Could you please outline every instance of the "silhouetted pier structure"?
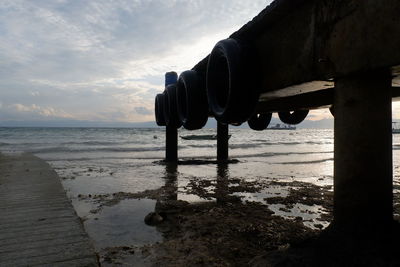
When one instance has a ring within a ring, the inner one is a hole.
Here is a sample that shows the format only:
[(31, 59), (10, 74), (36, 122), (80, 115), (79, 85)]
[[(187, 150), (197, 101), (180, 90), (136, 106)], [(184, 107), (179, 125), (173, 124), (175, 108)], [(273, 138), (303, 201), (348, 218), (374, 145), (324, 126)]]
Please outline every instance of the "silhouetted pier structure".
[[(177, 146), (176, 129), (182, 126), (190, 130), (201, 129), (212, 115), (224, 129), (218, 128), (218, 159), (226, 160), (228, 156), (228, 147), (225, 142), (227, 133), (227, 125), (247, 122), (253, 130), (263, 130), (268, 126), (272, 112), (276, 112), (284, 123), (297, 124), (305, 119), (310, 109), (330, 108), (334, 118), (334, 221), (332, 225), (351, 229), (360, 228), (372, 228), (393, 225), (392, 135), (391, 128), (392, 114), (391, 104), (393, 97), (400, 96), (399, 84), (400, 62), (400, 2), (396, 0), (364, 1), (276, 0), (251, 21), (228, 38), (217, 43), (209, 55), (191, 69), (182, 73), (178, 80), (167, 86), (165, 92), (156, 97), (156, 116), (158, 125), (167, 125), (166, 161), (177, 161)], [(162, 112), (158, 103), (162, 98), (164, 106)], [(173, 117), (163, 120), (162, 116)]]

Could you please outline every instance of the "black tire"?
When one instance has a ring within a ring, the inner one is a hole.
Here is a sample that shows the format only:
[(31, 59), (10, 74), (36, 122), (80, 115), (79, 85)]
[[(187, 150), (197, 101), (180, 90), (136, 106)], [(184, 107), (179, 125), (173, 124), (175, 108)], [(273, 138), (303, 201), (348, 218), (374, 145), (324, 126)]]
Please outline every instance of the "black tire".
[(329, 109), (330, 112), (333, 117), (334, 117), (334, 106), (332, 105)]
[(270, 122), (272, 117), (272, 113), (268, 113), (264, 114), (256, 114), (251, 117), (247, 122), (249, 126), (252, 130), (260, 131), (265, 130), (268, 126)]
[(176, 85), (170, 85), (168, 86), (167, 86), (164, 92), (164, 116), (167, 127), (168, 126), (174, 127), (178, 128), (182, 126), (182, 125), (178, 117), (177, 108)]
[(196, 71), (190, 70), (182, 73), (179, 77), (177, 85), (177, 109), (179, 118), (184, 128), (191, 130), (201, 129), (207, 122), (209, 113), (209, 109), (207, 100), (207, 96), (204, 79), (201, 78)]
[(242, 123), (248, 120), (254, 112), (255, 107), (258, 101), (259, 95), (259, 84), (258, 80), (262, 76), (257, 73), (259, 69), (256, 64), (254, 53), (250, 46), (247, 46), (234, 39), (226, 39), (217, 43), (210, 54), (207, 67), (207, 74), (206, 83), (208, 100), (210, 108), (216, 119), (221, 122), (231, 124), (238, 123)]
[(164, 94), (157, 94), (155, 100), (155, 116), (156, 124), (159, 126), (166, 126), (166, 124), (164, 114)]
[(168, 72), (166, 72), (165, 75), (165, 88), (170, 85), (178, 83), (177, 82), (177, 80), (178, 76), (176, 72), (172, 71)]
[(301, 123), (307, 116), (309, 112), (309, 110), (297, 110), (292, 112), (288, 111), (282, 112), (278, 112), (278, 115), (279, 117), (282, 122), (288, 124), (292, 124), (292, 125)]

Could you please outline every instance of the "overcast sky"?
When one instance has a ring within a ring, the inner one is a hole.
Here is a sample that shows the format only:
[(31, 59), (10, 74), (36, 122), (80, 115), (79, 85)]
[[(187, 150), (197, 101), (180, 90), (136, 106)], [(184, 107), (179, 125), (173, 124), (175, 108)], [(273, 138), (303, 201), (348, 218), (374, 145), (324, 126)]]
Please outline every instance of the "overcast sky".
[(216, 42), (227, 37), (256, 15), (272, 1), (268, 0), (90, 0), (26, 0), (0, 0), (0, 121), (11, 120), (51, 120), (64, 118), (81, 120), (134, 122), (154, 120), (153, 109), (155, 95), (163, 90), (164, 73), (171, 70), (179, 72), (189, 69), (208, 54)]
[[(270, 0), (86, 0), (0, 0), (0, 121), (19, 120), (79, 120), (125, 122), (154, 121), (153, 108), (155, 95), (163, 90), (164, 73), (171, 70), (179, 72), (189, 69), (208, 54), (216, 42), (227, 37), (255, 16), (271, 2)], [(308, 119), (318, 119), (322, 116), (332, 118), (327, 110), (309, 115)]]

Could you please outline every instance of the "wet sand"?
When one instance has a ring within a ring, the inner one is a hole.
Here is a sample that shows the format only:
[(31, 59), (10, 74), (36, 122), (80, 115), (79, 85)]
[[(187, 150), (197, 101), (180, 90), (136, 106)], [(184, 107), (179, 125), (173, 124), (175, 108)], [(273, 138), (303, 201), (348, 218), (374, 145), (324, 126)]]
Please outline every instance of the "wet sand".
[[(156, 208), (144, 217), (144, 221), (162, 233), (163, 240), (150, 245), (134, 246), (108, 247), (100, 251), (100, 258), (103, 266), (113, 266), (117, 265), (128, 266), (135, 264), (142, 266), (304, 266), (351, 266), (356, 265), (383, 266), (400, 263), (396, 250), (399, 246), (396, 229), (391, 238), (383, 237), (385, 233), (374, 236), (373, 232), (357, 238), (325, 228), (332, 220), (333, 194), (331, 186), (318, 186), (314, 184), (296, 181), (284, 182), (273, 180), (268, 182), (250, 181), (243, 179), (230, 179), (224, 176), (223, 167), (215, 180), (204, 180), (193, 178), (184, 189), (184, 193), (195, 195), (204, 201), (198, 202), (190, 202), (178, 200), (178, 189), (175, 182), (176, 166), (169, 169), (170, 175), (166, 177), (165, 185), (159, 189), (133, 193), (122, 192), (102, 195), (80, 195), (80, 199), (90, 199), (97, 203), (97, 208), (91, 212), (100, 213), (103, 208), (114, 206), (127, 199), (152, 199), (156, 201)], [(268, 197), (263, 203), (246, 200), (245, 193), (256, 193), (266, 188), (275, 188), (276, 195)], [(399, 194), (395, 193), (395, 214), (399, 214)], [(306, 210), (310, 206), (319, 206), (314, 210)], [(300, 213), (296, 214), (296, 207), (300, 207)], [(399, 185), (395, 185), (395, 189), (399, 190)]]
[(278, 216), (274, 216), (272, 211), (265, 205), (254, 202), (243, 203), (238, 199), (222, 196), (216, 202), (190, 203), (184, 201), (159, 198), (155, 211), (147, 215), (144, 219), (146, 223), (155, 227), (163, 234), (164, 241), (152, 245), (140, 247), (126, 247), (108, 248), (104, 250), (101, 259), (103, 266), (112, 266), (116, 264), (124, 264), (128, 266), (133, 262), (138, 262), (141, 257), (142, 264), (150, 266), (245, 266), (255, 257), (268, 251), (288, 248), (291, 243), (297, 243), (315, 235), (318, 231), (305, 227), (299, 218), (288, 220)]
[[(387, 237), (384, 232), (375, 237), (373, 233), (354, 239), (348, 239), (348, 234), (339, 233), (325, 227), (332, 221), (332, 187), (297, 181), (285, 181), (274, 179), (251, 179), (232, 177), (226, 174), (226, 165), (217, 165), (218, 175), (213, 179), (201, 179), (194, 177), (181, 188), (177, 188), (177, 165), (165, 166), (164, 186), (156, 189), (133, 193), (129, 192), (118, 192), (110, 194), (78, 194), (78, 201), (88, 201), (95, 204), (95, 208), (90, 211), (94, 216), (101, 215), (104, 210), (120, 207), (121, 203), (132, 200), (155, 202), (155, 209), (137, 218), (162, 234), (162, 239), (147, 245), (129, 244), (125, 246), (106, 247), (97, 250), (102, 266), (281, 266), (350, 266), (359, 265), (380, 266), (395, 265), (400, 262), (397, 253), (399, 246), (397, 225), (392, 232), (392, 236)], [(397, 220), (400, 213), (400, 184), (395, 184), (394, 206)], [(270, 193), (261, 201), (253, 201), (249, 196), (266, 190)], [(178, 197), (183, 194), (197, 197), (198, 201), (183, 201)], [(185, 162), (185, 164), (197, 164), (197, 162)], [(214, 161), (200, 164), (216, 164)], [(103, 234), (91, 232), (92, 236)], [(132, 218), (139, 215), (131, 212)]]

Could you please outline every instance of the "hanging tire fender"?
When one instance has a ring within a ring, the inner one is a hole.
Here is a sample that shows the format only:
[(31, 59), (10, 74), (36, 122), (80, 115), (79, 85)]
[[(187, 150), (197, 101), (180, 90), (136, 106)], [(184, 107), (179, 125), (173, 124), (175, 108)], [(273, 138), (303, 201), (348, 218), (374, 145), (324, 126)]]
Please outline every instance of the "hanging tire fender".
[(166, 124), (164, 114), (164, 94), (157, 94), (155, 100), (155, 116), (156, 124), (159, 126), (166, 126)]
[(193, 70), (183, 71), (179, 77), (177, 84), (177, 110), (179, 118), (184, 128), (191, 130), (201, 129), (207, 123), (209, 112), (209, 108), (207, 99), (207, 95), (205, 85), (204, 76), (203, 78), (195, 71)]
[(334, 113), (335, 113), (333, 104), (330, 108), (329, 106), (329, 110), (332, 116), (334, 117)]
[(264, 114), (254, 114), (247, 122), (249, 126), (252, 130), (260, 131), (265, 130), (268, 126), (270, 122), (272, 117), (272, 113), (266, 113)]
[(182, 125), (178, 117), (177, 108), (176, 86), (177, 85), (173, 84), (167, 86), (164, 92), (164, 116), (166, 125), (178, 128), (182, 126)]
[(279, 119), (284, 123), (288, 124), (292, 124), (292, 125), (301, 123), (307, 116), (309, 112), (309, 110), (296, 110), (291, 112), (289, 111), (284, 111), (278, 112)]
[(208, 100), (210, 108), (216, 119), (223, 123), (242, 123), (248, 120), (254, 112), (255, 107), (259, 97), (259, 88), (261, 76), (257, 73), (259, 70), (256, 63), (256, 57), (254, 54), (254, 49), (249, 45), (234, 39), (230, 38), (218, 42), (213, 49), (208, 59), (206, 84)]

